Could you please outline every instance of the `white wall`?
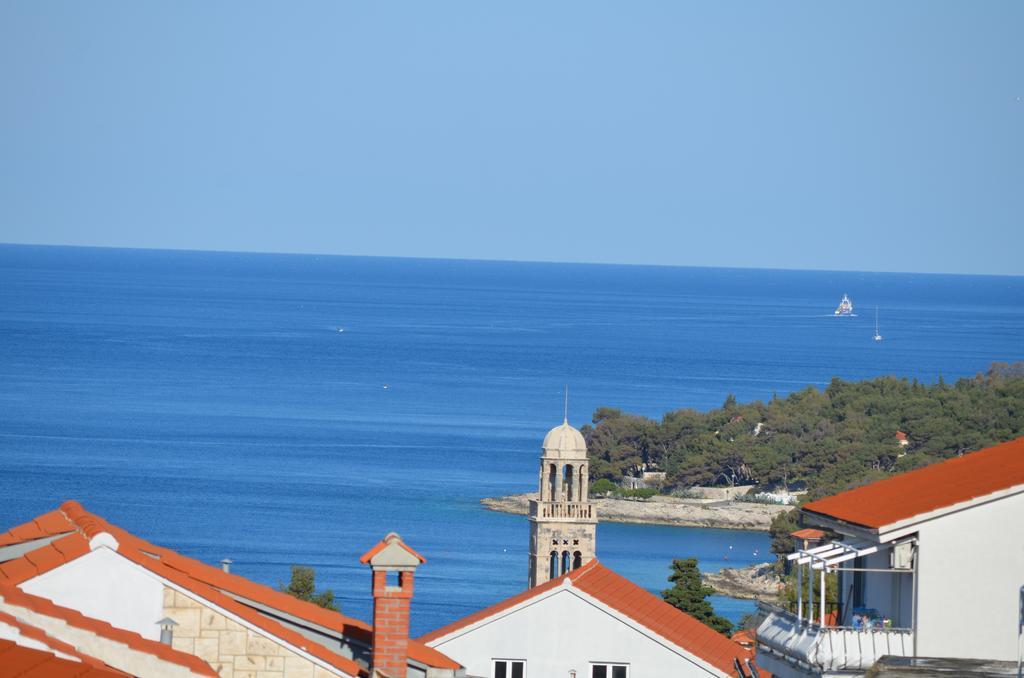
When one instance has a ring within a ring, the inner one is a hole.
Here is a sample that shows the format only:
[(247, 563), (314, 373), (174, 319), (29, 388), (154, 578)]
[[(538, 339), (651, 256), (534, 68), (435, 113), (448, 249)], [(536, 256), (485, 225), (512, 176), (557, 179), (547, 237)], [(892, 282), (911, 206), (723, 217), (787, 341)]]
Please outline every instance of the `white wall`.
[(725, 674), (707, 670), (633, 628), (566, 588), (559, 588), (556, 593), (449, 641), (429, 644), (466, 666), (468, 675), (490, 677), (492, 673), (491, 660), (497, 658), (526, 659), (526, 678), (568, 678), (570, 669), (576, 669), (578, 678), (590, 678), (590, 661), (630, 664), (630, 678), (679, 678)]
[(918, 566), (919, 570), (917, 651), (919, 656), (982, 658), (1012, 661), (1017, 660), (1017, 631), (1018, 589), (1024, 582), (1024, 493), (929, 521), (919, 528)]
[(98, 549), (22, 584), (20, 589), (53, 601), (59, 605), (76, 610), (87, 616), (107, 622), (116, 627), (136, 632), (148, 639), (159, 640), (159, 627), (155, 623), (163, 617), (162, 584), (155, 576), (107, 548)]

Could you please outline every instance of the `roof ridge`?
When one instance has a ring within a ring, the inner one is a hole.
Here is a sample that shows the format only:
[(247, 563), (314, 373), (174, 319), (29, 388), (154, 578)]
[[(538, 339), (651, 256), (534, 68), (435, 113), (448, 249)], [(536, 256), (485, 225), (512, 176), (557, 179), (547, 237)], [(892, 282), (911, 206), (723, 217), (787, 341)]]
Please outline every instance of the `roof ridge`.
[(92, 656), (83, 653), (70, 644), (52, 636), (43, 630), (18, 618), (13, 614), (0, 610), (0, 622), (13, 626), (18, 629), (21, 635), (41, 643), (47, 647), (46, 651), (55, 656), (59, 652), (75, 658), (85, 664), (122, 673), (119, 669), (114, 668)]
[[(697, 658), (729, 674), (733, 671), (732, 662), (735, 657), (751, 657), (753, 653), (607, 567), (594, 558), (579, 568), (535, 587), (530, 588), (419, 637), (422, 642), (431, 642), (488, 619), (556, 589), (570, 581), (574, 589), (597, 600)], [(640, 606), (648, 606), (641, 614), (634, 609)], [(689, 628), (679, 629), (680, 622)], [(616, 598), (616, 591), (622, 595), (622, 599)]]
[(121, 644), (131, 649), (183, 666), (199, 673), (215, 677), (218, 675), (209, 665), (198, 657), (175, 649), (169, 645), (145, 638), (141, 634), (114, 626), (105, 621), (89, 617), (79, 611), (62, 606), (46, 598), (29, 593), (8, 584), (0, 583), (0, 599), (12, 605), (30, 609), (41, 615), (57, 619), (68, 625)]
[[(271, 607), (288, 606), (284, 611), (312, 623), (318, 624), (367, 643), (372, 643), (373, 626), (339, 612), (327, 610), (236, 574), (224, 572), (218, 568), (165, 547), (155, 545), (90, 512), (75, 500), (69, 500), (60, 505), (60, 512), (72, 527), (72, 533), (17, 559), (0, 564), (0, 583), (6, 578), (9, 583), (17, 584), (70, 561), (89, 551), (89, 541), (97, 534), (108, 531), (118, 542), (117, 553), (202, 597), (218, 599), (210, 601), (227, 609), (281, 639), (347, 672), (358, 674), (361, 669), (357, 663), (314, 641), (309, 640), (230, 596), (226, 592), (245, 598), (257, 595), (254, 601)], [(461, 665), (439, 651), (429, 647), (417, 639), (409, 638), (409, 657), (436, 668), (457, 668)], [(45, 567), (35, 566), (31, 557), (38, 552), (51, 555)], [(62, 549), (74, 554), (69, 558)], [(327, 656), (319, 656), (321, 649)]]
[(418, 642), (428, 643), (436, 639), (516, 606), (555, 588), (562, 585), (566, 581), (572, 583), (583, 578), (587, 573), (598, 567), (599, 562), (596, 557), (577, 569), (561, 575), (531, 588), (527, 588), (520, 592), (432, 631), (417, 637)]
[[(733, 670), (732, 662), (735, 657), (752, 657), (752, 653), (727, 637), (704, 624), (691, 615), (675, 607), (618, 573), (603, 565), (599, 565), (595, 574), (601, 574), (612, 580), (603, 584), (588, 584), (593, 587), (590, 591), (585, 585), (579, 589), (631, 618), (635, 622), (656, 633), (691, 654), (729, 673)], [(678, 621), (689, 626), (685, 641), (676, 635)], [(629, 613), (631, 608), (645, 603), (652, 607), (642, 615)], [(615, 587), (629, 589), (623, 599), (615, 599)], [(722, 657), (712, 649), (716, 645), (723, 650)], [(693, 632), (701, 634), (702, 638), (693, 638)], [(731, 656), (724, 656), (727, 647)], [(639, 618), (650, 615), (648, 619)]]
[(69, 677), (82, 678), (117, 678), (128, 675), (115, 668), (104, 665), (100, 666), (57, 657), (53, 652), (20, 645), (10, 640), (0, 638), (0, 659), (5, 665), (13, 664), (18, 667), (19, 675), (45, 675), (43, 671)]
[(133, 562), (181, 586), (193, 594), (225, 609), (268, 633), (275, 635), (281, 640), (342, 670), (355, 675), (359, 674), (360, 668), (355, 661), (338, 654), (317, 642), (313, 641), (248, 607), (184, 572), (171, 567), (157, 559), (151, 558), (131, 544), (122, 544), (118, 552)]
[(1024, 436), (933, 463), (840, 492), (805, 504), (801, 510), (876, 530), (962, 504), (976, 501), (1024, 486)]

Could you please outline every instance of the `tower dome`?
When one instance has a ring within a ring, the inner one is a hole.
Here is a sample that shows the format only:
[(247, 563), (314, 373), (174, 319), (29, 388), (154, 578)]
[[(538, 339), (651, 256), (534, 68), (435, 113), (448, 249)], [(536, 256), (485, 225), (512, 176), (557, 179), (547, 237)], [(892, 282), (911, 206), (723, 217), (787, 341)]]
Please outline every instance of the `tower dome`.
[(545, 437), (542, 446), (545, 457), (568, 458), (577, 459), (586, 458), (586, 444), (583, 436), (580, 431), (565, 421), (562, 424), (550, 430)]

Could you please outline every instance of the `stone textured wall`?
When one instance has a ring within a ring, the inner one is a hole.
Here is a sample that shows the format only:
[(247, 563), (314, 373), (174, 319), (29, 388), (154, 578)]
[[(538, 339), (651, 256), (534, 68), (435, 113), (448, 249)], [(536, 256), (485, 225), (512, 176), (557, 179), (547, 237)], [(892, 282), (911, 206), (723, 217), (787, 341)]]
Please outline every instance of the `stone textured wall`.
[(164, 587), (163, 613), (179, 624), (174, 629), (173, 644), (174, 648), (197, 656), (207, 662), (224, 678), (332, 678), (342, 674), (330, 672), (287, 649), (271, 638), (253, 631), (174, 589)]
[(596, 544), (596, 522), (574, 522), (557, 520), (531, 519), (530, 526), (530, 588), (549, 581), (549, 557), (551, 551), (556, 551), (561, 556), (562, 552), (567, 551), (571, 554), (580, 551), (583, 565), (595, 558)]

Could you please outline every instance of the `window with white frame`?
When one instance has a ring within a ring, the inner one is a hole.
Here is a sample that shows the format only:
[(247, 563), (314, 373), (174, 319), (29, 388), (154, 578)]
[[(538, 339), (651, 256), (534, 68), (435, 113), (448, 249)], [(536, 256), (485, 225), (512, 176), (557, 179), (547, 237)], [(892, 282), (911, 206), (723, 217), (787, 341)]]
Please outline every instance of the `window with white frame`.
[(492, 678), (525, 678), (525, 660), (501, 659), (495, 659), (493, 662)]
[(591, 663), (591, 678), (629, 678), (629, 668), (628, 664), (607, 663)]

